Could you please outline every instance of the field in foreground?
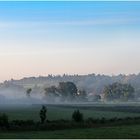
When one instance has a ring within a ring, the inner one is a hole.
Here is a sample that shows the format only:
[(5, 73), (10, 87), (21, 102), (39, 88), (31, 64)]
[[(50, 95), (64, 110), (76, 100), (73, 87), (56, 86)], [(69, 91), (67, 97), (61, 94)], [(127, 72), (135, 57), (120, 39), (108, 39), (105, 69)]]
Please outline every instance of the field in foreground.
[[(138, 125), (133, 124), (129, 125), (124, 125), (120, 126), (103, 126), (92, 128), (85, 128), (61, 130), (49, 131), (30, 131), (16, 132), (12, 131), (8, 132), (0, 132), (0, 139), (5, 138), (12, 138), (16, 139), (32, 138), (30, 139), (41, 138), (60, 138), (60, 139), (64, 138), (64, 139), (68, 138), (72, 139), (73, 138), (80, 138), (78, 139), (87, 138), (99, 138), (97, 139), (106, 138), (125, 138), (129, 139), (136, 138), (140, 138), (140, 124)], [(72, 114), (74, 110), (79, 109), (84, 115), (85, 120), (89, 117), (96, 118), (100, 118), (104, 117), (108, 119), (111, 118), (116, 117), (120, 118), (131, 117), (140, 117), (140, 105), (94, 105), (89, 104), (85, 105), (46, 105), (46, 106), (48, 110), (47, 115), (47, 119), (50, 120), (56, 120), (63, 119), (70, 120)], [(0, 106), (0, 112), (5, 113), (8, 115), (10, 120), (18, 119), (25, 120), (29, 119), (29, 120), (33, 119), (35, 121), (39, 121), (39, 112), (41, 108), (41, 105), (17, 105), (13, 106)]]
[(97, 128), (79, 129), (73, 129), (65, 130), (47, 131), (39, 131), (21, 132), (0, 132), (0, 138), (23, 139), (31, 138), (32, 139), (41, 139), (46, 138), (44, 139), (51, 138), (58, 138), (63, 139), (70, 138), (68, 139), (77, 138), (82, 139), (93, 138), (91, 139), (99, 138), (97, 139), (106, 138), (112, 138), (110, 139), (116, 138), (114, 139), (120, 138), (125, 139), (125, 138), (129, 139), (140, 138), (140, 125), (132, 125), (128, 126), (124, 126), (108, 127)]

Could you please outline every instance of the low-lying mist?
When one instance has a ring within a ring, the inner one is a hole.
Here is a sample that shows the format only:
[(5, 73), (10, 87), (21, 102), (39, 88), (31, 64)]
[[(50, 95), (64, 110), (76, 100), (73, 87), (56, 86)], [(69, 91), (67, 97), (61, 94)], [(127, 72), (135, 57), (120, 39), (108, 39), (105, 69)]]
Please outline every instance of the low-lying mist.
[(0, 104), (34, 104), (39, 103), (37, 104), (42, 103), (44, 103), (43, 96), (41, 95), (32, 93), (30, 97), (27, 96), (25, 91), (19, 91), (8, 89), (4, 89), (6, 90), (0, 90)]
[[(104, 104), (115, 103), (119, 104), (119, 102), (126, 103), (131, 102), (140, 101), (140, 87), (139, 89), (140, 81), (140, 74), (138, 75), (130, 75), (126, 76), (126, 75), (111, 76), (101, 75), (90, 74), (88, 75), (72, 75), (54, 76), (50, 75), (46, 77), (34, 77), (24, 78), (20, 80), (15, 80), (11, 79), (10, 81), (6, 81), (0, 84), (0, 104), (54, 104), (74, 104), (78, 103), (79, 104), (84, 103), (95, 104), (93, 103)], [(127, 100), (126, 96), (117, 96), (113, 96), (111, 99), (106, 101), (105, 98), (108, 99), (110, 94), (106, 94), (106, 97), (104, 91), (105, 87), (107, 87), (105, 92), (109, 92), (107, 89), (112, 88), (112, 92), (117, 90), (117, 88), (114, 88), (113, 83), (118, 83), (118, 88), (119, 90), (124, 91), (119, 87), (124, 87), (124, 84), (125, 86), (127, 91), (129, 90), (126, 88), (131, 86), (134, 90), (134, 92), (130, 90), (134, 96), (134, 98), (129, 98), (129, 96)], [(27, 94), (27, 89), (31, 89), (31, 93)], [(74, 93), (73, 91), (74, 88)]]

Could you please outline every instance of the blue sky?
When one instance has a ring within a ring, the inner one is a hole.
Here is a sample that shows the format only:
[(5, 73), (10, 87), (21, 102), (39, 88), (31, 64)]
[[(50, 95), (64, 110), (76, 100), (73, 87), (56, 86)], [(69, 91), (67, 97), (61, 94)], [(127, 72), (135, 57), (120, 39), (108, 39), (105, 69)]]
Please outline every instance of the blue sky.
[(127, 73), (125, 74), (135, 73), (139, 73), (140, 63), (139, 64), (140, 44), (140, 2), (71, 2), (22, 2), (12, 2), (0, 2), (0, 61), (1, 69), (0, 80), (15, 78), (17, 79), (26, 76), (31, 76), (46, 75), (50, 73), (55, 74), (61, 74), (65, 73), (72, 74), (76, 73), (83, 74), (91, 73), (112, 74)]

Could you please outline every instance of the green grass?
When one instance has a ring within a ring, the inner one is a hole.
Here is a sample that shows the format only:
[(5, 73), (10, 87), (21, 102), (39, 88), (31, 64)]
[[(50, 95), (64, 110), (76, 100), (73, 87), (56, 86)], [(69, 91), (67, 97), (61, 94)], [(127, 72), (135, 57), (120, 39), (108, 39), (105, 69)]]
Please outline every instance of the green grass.
[[(12, 107), (0, 108), (0, 112), (6, 113), (9, 117), (10, 120), (16, 119), (20, 119), (25, 120), (30, 119), (30, 120), (32, 119), (36, 121), (40, 120), (39, 119), (39, 113), (41, 106), (42, 105), (36, 105), (32, 106), (26, 106)], [(91, 108), (87, 109), (81, 108), (80, 111), (81, 112), (85, 115), (84, 116), (85, 119), (89, 117), (98, 118), (103, 118), (101, 117), (110, 118), (116, 117), (120, 118), (129, 117), (133, 117), (140, 116), (140, 113), (128, 112), (123, 112), (107, 110), (104, 111), (103, 109), (101, 110), (95, 109), (97, 110), (95, 110)], [(47, 119), (51, 120), (55, 120), (62, 119), (70, 120), (73, 112), (78, 107), (72, 107), (74, 108), (59, 106), (60, 107), (52, 106), (48, 106)]]
[[(59, 130), (53, 131), (39, 131), (19, 132), (0, 132), (0, 138), (15, 138), (13, 139), (30, 138), (34, 139), (37, 138), (61, 138), (59, 139), (66, 138), (81, 138), (79, 139), (86, 138), (93, 138), (91, 139), (98, 138), (98, 139), (105, 138), (133, 138), (140, 138), (140, 125), (128, 125), (124, 126), (120, 126), (106, 127), (106, 126), (98, 128), (94, 128), (76, 129)], [(136, 108), (131, 107), (130, 110), (127, 107), (128, 111), (121, 111), (117, 110), (116, 112), (113, 106), (111, 109), (107, 106), (104, 109), (104, 105), (100, 105), (100, 107), (99, 108), (91, 107), (91, 105), (86, 105), (86, 108), (80, 106), (80, 111), (84, 114), (85, 119), (89, 117), (98, 118), (103, 118), (101, 117), (110, 118), (117, 117), (119, 118), (140, 116), (139, 110), (139, 106), (137, 111), (137, 113), (132, 111), (136, 111)], [(39, 112), (41, 108), (41, 105), (34, 105), (30, 106), (24, 105), (26, 106), (14, 106), (0, 107), (0, 113), (4, 113), (8, 114), (10, 120), (17, 119), (27, 120), (28, 119), (32, 119), (36, 121), (39, 120)], [(68, 107), (64, 106), (52, 106), (48, 105), (47, 108), (48, 108), (47, 117), (50, 120), (66, 119), (71, 119), (71, 116), (74, 110), (78, 108), (77, 106)]]
[(140, 138), (140, 125), (132, 125), (130, 126), (125, 126), (109, 127), (97, 128), (79, 129), (70, 129), (66, 130), (48, 131), (39, 131), (21, 132), (0, 132), (0, 136), (1, 140), (2, 138), (25, 139), (29, 138), (36, 139), (41, 139), (46, 138), (44, 139), (51, 138), (57, 138), (62, 139), (67, 138), (71, 139), (74, 138), (85, 139), (90, 138), (94, 139), (96, 138), (101, 139), (106, 138), (110, 139), (109, 138), (113, 139), (113, 138), (117, 139), (118, 138), (122, 139), (126, 138), (129, 139)]

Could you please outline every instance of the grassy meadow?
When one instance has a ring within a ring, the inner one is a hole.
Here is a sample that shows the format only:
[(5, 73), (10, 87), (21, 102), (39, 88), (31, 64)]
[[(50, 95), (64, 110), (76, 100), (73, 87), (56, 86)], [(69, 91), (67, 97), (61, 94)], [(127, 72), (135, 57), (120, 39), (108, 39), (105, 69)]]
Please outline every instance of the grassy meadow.
[(49, 131), (38, 131), (20, 132), (0, 132), (0, 138), (20, 139), (52, 139), (50, 138), (57, 139), (78, 139), (76, 138), (81, 139), (106, 139), (104, 138), (111, 139), (135, 139), (140, 138), (140, 132), (139, 134), (140, 129), (140, 125), (131, 125), (129, 126), (120, 126), (110, 127), (94, 128), (76, 129), (61, 130)]
[[(79, 128), (60, 130), (56, 130), (50, 131), (52, 130), (27, 131), (23, 131), (25, 132), (19, 131), (20, 132), (12, 131), (8, 131), (0, 132), (0, 138), (15, 138), (13, 139), (30, 138), (34, 139), (41, 138), (61, 138), (59, 139), (68, 138), (99, 138), (97, 139), (104, 138), (140, 138), (140, 124), (135, 124), (127, 125), (121, 124), (123, 125), (109, 126), (103, 126), (91, 128)], [(104, 118), (108, 119), (116, 117), (118, 118), (135, 117), (140, 117), (140, 106), (138, 105), (109, 105), (93, 104), (77, 105), (72, 104), (74, 105), (46, 105), (47, 109), (47, 119), (50, 120), (58, 120), (60, 119), (71, 120), (71, 117), (74, 110), (79, 109), (83, 114), (85, 119), (90, 118), (88, 117), (95, 118), (100, 118), (104, 117)], [(0, 107), (0, 111), (1, 113), (5, 113), (9, 116), (9, 120), (31, 120), (38, 121), (40, 120), (39, 116), (39, 112), (41, 108), (42, 105), (13, 105), (9, 106), (10, 105), (6, 106)]]
[[(50, 120), (56, 120), (61, 119), (70, 120), (73, 112), (74, 112), (74, 110), (78, 109), (83, 113), (84, 117), (84, 119), (86, 119), (90, 117), (95, 118), (101, 118), (103, 117), (108, 119), (116, 117), (120, 118), (131, 117), (139, 117), (140, 115), (140, 111), (139, 107), (135, 106), (136, 107), (130, 106), (114, 106), (106, 105), (108, 106), (98, 105), (46, 105), (47, 109), (47, 119)], [(31, 120), (38, 121), (40, 120), (39, 116), (39, 112), (41, 108), (41, 105), (27, 105), (21, 106), (23, 105), (19, 105), (15, 106), (12, 106), (0, 107), (0, 112), (5, 113), (8, 115), (10, 120), (14, 120), (18, 119), (25, 120)]]

